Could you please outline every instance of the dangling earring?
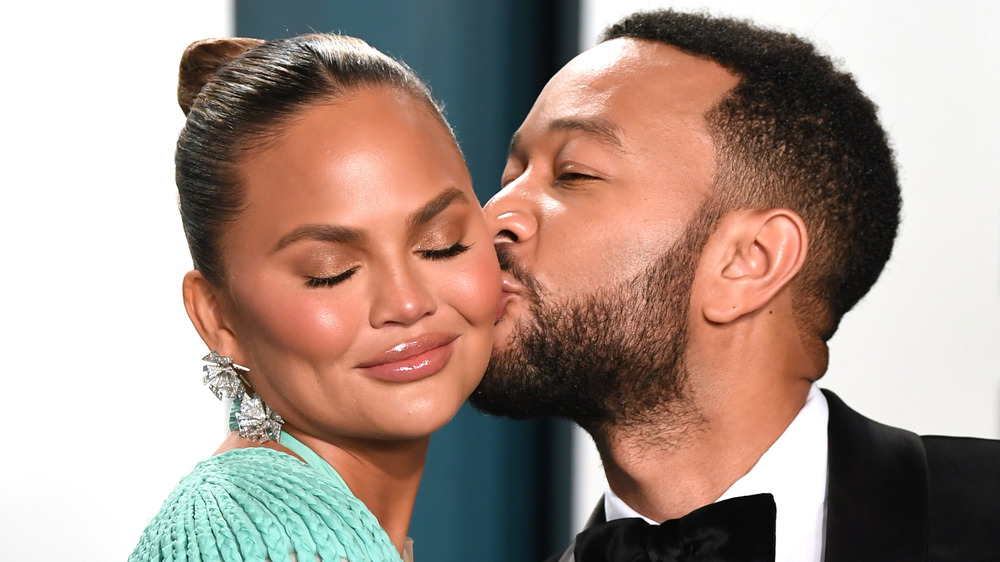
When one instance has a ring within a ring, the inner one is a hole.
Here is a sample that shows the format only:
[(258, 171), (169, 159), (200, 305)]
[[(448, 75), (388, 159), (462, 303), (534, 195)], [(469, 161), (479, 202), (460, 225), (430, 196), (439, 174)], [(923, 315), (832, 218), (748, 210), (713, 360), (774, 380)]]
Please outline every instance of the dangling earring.
[(230, 357), (222, 356), (213, 350), (201, 360), (210, 363), (202, 368), (206, 373), (202, 382), (220, 399), (227, 398), (239, 401), (239, 410), (236, 414), (239, 436), (260, 443), (270, 440), (279, 441), (283, 419), (261, 400), (257, 394), (252, 395), (247, 391), (248, 385), (240, 372), (249, 372), (248, 368), (234, 363)]

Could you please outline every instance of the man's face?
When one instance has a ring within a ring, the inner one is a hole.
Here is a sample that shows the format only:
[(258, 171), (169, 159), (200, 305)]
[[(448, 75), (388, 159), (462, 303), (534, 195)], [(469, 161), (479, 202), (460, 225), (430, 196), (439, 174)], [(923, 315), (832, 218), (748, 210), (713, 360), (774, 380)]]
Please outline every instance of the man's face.
[[(714, 149), (704, 116), (736, 83), (736, 78), (718, 65), (658, 43), (626, 39), (607, 41), (575, 58), (549, 82), (513, 139), (501, 190), (485, 207), (502, 260), (512, 267), (505, 276), (505, 292), (496, 332), (494, 362), (474, 402), (492, 411), (514, 415), (553, 413), (579, 419), (605, 415), (608, 405), (594, 405), (586, 412), (531, 411), (531, 406), (503, 412), (489, 404), (515, 398), (511, 383), (526, 396), (556, 392), (559, 385), (574, 393), (589, 383), (593, 397), (629, 391), (595, 388), (612, 384), (634, 386), (623, 378), (638, 370), (677, 371), (679, 361), (682, 348), (664, 353), (656, 346), (682, 343), (691, 277), (704, 235), (686, 228), (710, 193), (715, 168)], [(587, 357), (586, 361), (611, 365), (637, 354), (655, 354), (655, 364), (619, 365), (620, 374), (599, 376), (589, 382), (578, 380), (587, 364), (565, 365), (561, 360), (609, 351), (595, 347), (618, 349), (605, 358)], [(685, 249), (682, 239), (699, 246)], [(653, 349), (640, 349), (643, 342), (653, 344)]]

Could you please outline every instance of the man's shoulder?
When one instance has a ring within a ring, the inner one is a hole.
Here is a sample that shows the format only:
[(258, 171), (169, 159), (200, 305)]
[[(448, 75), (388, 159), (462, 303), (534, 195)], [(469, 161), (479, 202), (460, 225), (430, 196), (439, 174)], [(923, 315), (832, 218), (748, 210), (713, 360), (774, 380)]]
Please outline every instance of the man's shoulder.
[[(1000, 500), (1000, 440), (966, 437), (931, 435), (920, 437), (925, 448), (932, 493), (944, 491), (948, 495), (968, 499), (970, 505), (976, 503), (974, 500), (987, 496), (995, 500)], [(991, 511), (1000, 514), (1000, 505), (993, 501)]]
[[(995, 560), (1000, 548), (1000, 462), (1000, 441), (967, 437), (924, 436), (876, 422), (852, 410), (832, 392), (824, 391), (830, 405), (830, 462), (827, 531), (827, 549), (840, 549), (853, 552), (865, 530), (857, 525), (858, 513), (880, 513), (870, 525), (883, 525), (880, 534), (898, 532), (905, 540), (894, 536), (886, 545), (909, 543), (928, 532), (928, 560)], [(852, 556), (834, 556), (829, 559), (848, 560)]]
[(992, 459), (993, 463), (1000, 461), (1000, 440), (971, 437), (932, 435), (920, 436), (929, 454), (947, 459), (952, 458), (959, 459), (974, 458), (978, 457), (981, 462)]
[(998, 522), (997, 530), (1000, 535), (1000, 467), (1000, 441), (980, 438), (940, 436), (921, 436), (925, 446), (932, 501), (943, 502), (949, 507), (945, 513), (952, 513), (960, 509), (980, 508), (988, 511), (990, 516)]
[(961, 437), (924, 436), (922, 440), (926, 448), (929, 478), (929, 518), (931, 559), (950, 560), (995, 560), (1000, 550), (1000, 440)]
[(884, 424), (869, 418), (850, 408), (833, 392), (824, 388), (823, 392), (831, 410), (831, 422), (851, 426), (852, 429), (863, 429), (865, 433), (874, 434), (877, 438), (908, 441), (912, 446), (920, 442), (929, 459), (946, 463), (965, 462), (1000, 462), (1000, 440), (957, 436), (929, 435), (919, 436), (908, 430)]
[[(823, 390), (831, 409), (829, 434), (845, 434), (843, 453), (869, 456), (873, 459), (884, 455), (886, 449), (908, 449), (910, 460), (926, 459), (927, 476), (932, 488), (940, 485), (969, 486), (981, 481), (988, 482), (988, 491), (1000, 490), (1000, 440), (957, 436), (929, 435), (919, 436), (910, 431), (874, 421), (851, 409), (831, 391)], [(872, 447), (860, 447), (861, 443)]]

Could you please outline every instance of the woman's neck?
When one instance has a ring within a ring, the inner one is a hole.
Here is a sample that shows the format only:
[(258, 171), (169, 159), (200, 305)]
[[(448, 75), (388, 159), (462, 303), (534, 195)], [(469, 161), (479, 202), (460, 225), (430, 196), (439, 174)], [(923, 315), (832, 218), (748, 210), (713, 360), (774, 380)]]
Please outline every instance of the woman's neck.
[(291, 434), (325, 460), (338, 472), (354, 495), (360, 499), (376, 517), (396, 548), (401, 554), (404, 547), (415, 501), (426, 458), (430, 437), (399, 441), (359, 440), (345, 439), (332, 444), (292, 429)]

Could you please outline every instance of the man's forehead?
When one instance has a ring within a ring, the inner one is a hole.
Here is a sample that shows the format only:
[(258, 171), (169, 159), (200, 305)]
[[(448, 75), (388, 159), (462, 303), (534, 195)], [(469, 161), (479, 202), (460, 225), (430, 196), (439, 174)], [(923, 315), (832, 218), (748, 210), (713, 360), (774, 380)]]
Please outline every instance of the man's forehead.
[(674, 112), (703, 114), (714, 106), (739, 81), (734, 75), (714, 61), (692, 55), (660, 42), (628, 38), (619, 38), (601, 43), (577, 56), (555, 75), (546, 89), (552, 102), (577, 111), (597, 113), (617, 100), (629, 106), (642, 104), (626, 108), (639, 113), (651, 108), (643, 105), (657, 103)]

